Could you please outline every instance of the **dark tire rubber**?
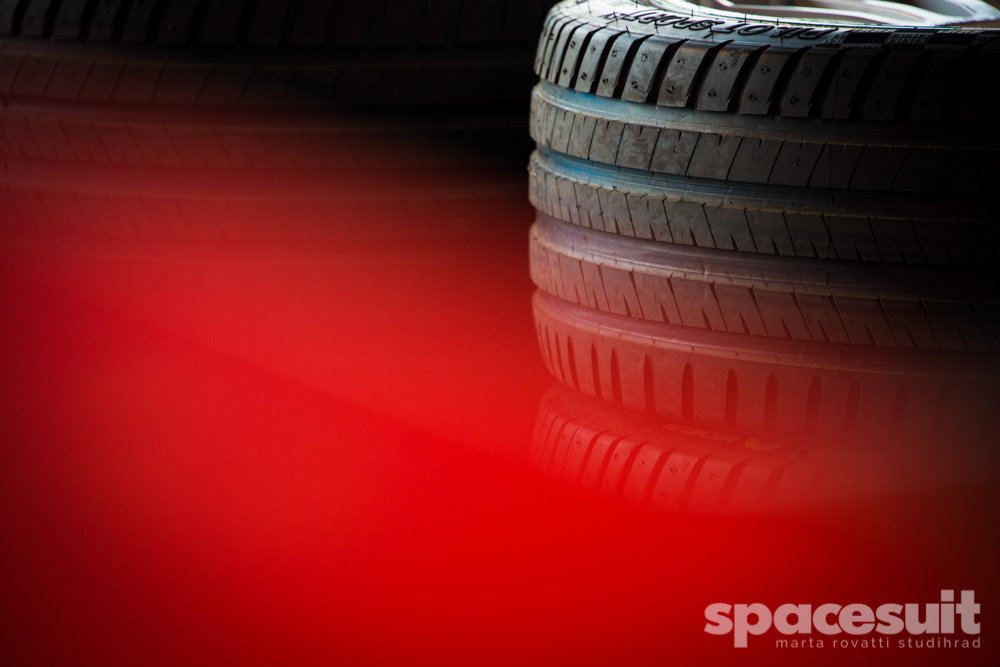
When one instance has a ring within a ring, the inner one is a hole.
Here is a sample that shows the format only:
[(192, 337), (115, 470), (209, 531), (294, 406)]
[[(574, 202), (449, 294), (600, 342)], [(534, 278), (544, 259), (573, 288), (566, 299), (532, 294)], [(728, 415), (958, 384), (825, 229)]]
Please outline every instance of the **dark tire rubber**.
[(563, 2), (549, 13), (536, 56), (536, 73), (545, 81), (590, 95), (664, 107), (794, 119), (891, 121), (938, 125), (954, 124), (988, 125), (991, 121), (1000, 54), (999, 30), (991, 29), (852, 27), (841, 24), (756, 18), (730, 22), (694, 11), (681, 16), (642, 0), (591, 0)]
[(531, 199), (539, 214), (531, 239), (533, 280), (540, 289), (535, 305), (543, 354), (554, 375), (582, 391), (623, 405), (707, 425), (838, 443), (924, 442), (985, 435), (1000, 394), (1000, 297), (993, 274), (1000, 258), (1000, 220), (994, 200), (1000, 176), (995, 157), (1000, 141), (992, 115), (1000, 82), (1000, 30), (876, 28), (760, 19), (728, 21), (697, 11), (681, 15), (648, 1), (594, 0), (561, 3), (550, 12), (537, 54), (531, 129), (539, 148), (531, 162)]

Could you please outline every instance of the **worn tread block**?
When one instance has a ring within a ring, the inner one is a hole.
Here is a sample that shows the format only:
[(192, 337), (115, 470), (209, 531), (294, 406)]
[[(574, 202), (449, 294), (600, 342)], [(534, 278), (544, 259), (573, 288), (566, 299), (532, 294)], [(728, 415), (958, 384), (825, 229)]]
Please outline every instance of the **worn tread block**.
[(772, 104), (772, 99), (778, 80), (788, 61), (798, 50), (785, 47), (765, 47), (750, 72), (739, 103), (739, 112), (744, 114), (757, 115), (764, 115), (768, 113)]
[(696, 109), (711, 111), (727, 111), (736, 91), (735, 86), (738, 79), (749, 58), (754, 54), (760, 51), (763, 47), (728, 45), (719, 50), (708, 69), (695, 104)]
[(567, 28), (571, 30), (575, 27), (575, 23), (568, 17), (554, 13), (552, 22), (549, 26), (548, 32), (540, 42), (540, 50), (542, 54), (537, 72), (540, 78), (548, 80), (553, 65), (553, 61), (556, 55), (555, 48), (563, 32)]
[(938, 349), (938, 343), (932, 327), (927, 317), (927, 312), (922, 303), (918, 301), (907, 301), (896, 299), (894, 300), (885, 300), (882, 305), (888, 319), (897, 346), (922, 349)]
[(706, 134), (700, 134), (686, 172), (687, 176), (725, 180), (733, 163), (733, 159), (743, 138), (736, 136), (730, 136)]
[(794, 142), (784, 142), (781, 147), (776, 158), (768, 180), (769, 183), (779, 185), (802, 186), (809, 185), (813, 170), (823, 148), (821, 144)]
[[(553, 63), (554, 67), (549, 73), (549, 81), (568, 88), (576, 75), (576, 70), (584, 44), (590, 31), (588, 26), (581, 25), (570, 31), (565, 31), (560, 39), (563, 48), (561, 50), (563, 57), (558, 61)], [(556, 48), (560, 50), (560, 44), (556, 43)]]
[(576, 91), (588, 93), (592, 92), (600, 81), (600, 71), (603, 55), (621, 35), (618, 31), (606, 29), (600, 29), (592, 35), (580, 64), (575, 86)]
[(686, 173), (700, 135), (696, 133), (670, 130), (661, 130), (656, 143), (649, 167), (651, 171), (670, 174), (682, 174)]
[(674, 277), (669, 279), (670, 288), (675, 297), (683, 325), (690, 327), (715, 331), (727, 331), (726, 324), (711, 284), (706, 282)]
[(847, 145), (825, 144), (821, 149), (808, 184), (814, 187), (829, 187), (841, 189), (848, 188), (862, 154), (864, 147), (856, 145)]
[(612, 233), (618, 233), (629, 236), (634, 236), (628, 205), (624, 193), (601, 189), (598, 194), (604, 225), (604, 231)]
[(657, 128), (640, 126), (630, 124), (625, 127), (623, 133), (616, 160), (618, 166), (643, 170), (648, 170), (660, 132)]
[[(922, 263), (926, 261), (921, 249), (913, 227), (912, 221), (903, 219), (894, 219), (874, 218), (869, 221), (878, 250), (879, 260), (885, 262)], [(948, 225), (948, 221), (939, 221), (939, 224)]]
[(587, 38), (597, 31), (581, 25), (574, 33), (573, 39), (569, 40), (557, 80), (558, 85), (569, 88), (573, 87), (584, 57), (590, 40)]
[(559, 200), (560, 213), (559, 217), (575, 224), (580, 224), (580, 221), (576, 199), (575, 190), (573, 183), (567, 180), (560, 180), (557, 184), (557, 189)]
[(696, 84), (694, 78), (709, 50), (716, 45), (709, 42), (691, 41), (686, 41), (673, 53), (670, 61), (666, 68), (656, 99), (656, 104), (660, 106), (677, 107), (686, 107)]
[(756, 252), (756, 247), (743, 209), (710, 206), (706, 206), (705, 211), (716, 248), (751, 252)]
[(826, 92), (821, 117), (831, 119), (847, 119), (855, 112), (855, 97), (867, 69), (879, 54), (878, 50), (853, 48), (848, 50), (841, 59)]
[(581, 226), (596, 229), (603, 229), (604, 226), (600, 206), (598, 191), (596, 188), (588, 187), (579, 183), (574, 183), (574, 190), (578, 208), (578, 214)]
[(573, 125), (575, 120), (569, 112), (558, 108), (553, 116), (551, 128), (550, 132), (546, 136), (546, 141), (541, 144), (546, 145), (553, 150), (563, 153), (567, 153), (569, 148)]
[(866, 218), (837, 216), (825, 216), (829, 231), (831, 240), (838, 259), (845, 259), (867, 261), (879, 261), (880, 257), (877, 244), (871, 230), (871, 226)]
[(924, 300), (923, 305), (933, 328), (936, 339), (941, 349), (981, 351), (988, 351), (992, 348), (972, 303), (949, 303), (930, 300)]
[[(536, 45), (533, 71), (538, 78), (543, 76), (543, 67), (547, 65), (546, 57), (552, 42), (555, 38), (557, 22), (561, 21), (563, 17), (557, 10), (548, 13), (543, 22)], [(436, 34), (432, 34), (425, 30), (429, 43), (444, 42), (442, 22), (436, 22), (437, 29)], [(457, 0), (430, 0), (434, 8), (443, 7), (452, 3)], [(425, 14), (424, 22), (428, 23), (428, 18)]]
[(864, 146), (855, 168), (848, 187), (853, 189), (885, 191), (890, 189), (910, 149), (904, 147), (884, 146)]
[(893, 51), (882, 62), (878, 72), (874, 78), (864, 111), (866, 119), (875, 120), (892, 120), (901, 115), (900, 102), (911, 73), (924, 55), (921, 51)]
[(588, 158), (596, 162), (614, 165), (617, 158), (625, 126), (622, 122), (607, 120), (599, 120), (596, 124)]
[(811, 340), (812, 336), (797, 304), (793, 293), (754, 288), (753, 292), (755, 300), (759, 308), (768, 336), (803, 341)]
[(746, 210), (745, 215), (753, 237), (755, 247), (758, 253), (769, 254), (775, 254), (785, 256), (795, 256), (795, 250), (784, 217), (780, 212), (766, 211)]
[(625, 316), (641, 316), (642, 311), (632, 278), (631, 272), (604, 265), (600, 269), (601, 278), (608, 304), (608, 311)]
[(795, 302), (802, 316), (812, 341), (845, 344), (850, 342), (849, 338), (834, 304), (833, 297), (829, 295), (798, 293), (795, 297)]
[(674, 243), (710, 248), (715, 246), (703, 205), (694, 202), (676, 201), (664, 201), (664, 207)]
[(56, 65), (56, 60), (45, 57), (27, 57), (22, 60), (12, 83), (11, 90), (12, 94), (30, 97), (40, 97), (44, 96), (45, 91)]
[(595, 94), (600, 97), (613, 97), (621, 81), (622, 85), (629, 74), (626, 68), (629, 54), (634, 45), (647, 38), (627, 34), (624, 36), (620, 36), (612, 43), (606, 47), (607, 53), (596, 89)]
[(652, 198), (627, 195), (626, 200), (635, 236), (639, 238), (663, 240), (669, 240), (669, 228), (667, 227), (666, 214), (664, 210), (662, 200)]
[(870, 299), (841, 295), (835, 295), (834, 299), (837, 311), (852, 344), (888, 347), (895, 345), (895, 338), (882, 310), (881, 304)]
[(796, 64), (793, 73), (783, 94), (778, 103), (781, 116), (803, 118), (809, 116), (824, 72), (834, 58), (836, 51), (829, 49), (810, 49), (803, 54)]
[(546, 75), (545, 79), (554, 83), (558, 81), (561, 76), (565, 75), (572, 76), (567, 67), (563, 73), (563, 63), (567, 45), (571, 42), (575, 42), (574, 36), (578, 31), (582, 36), (585, 32), (585, 26), (568, 24), (560, 33), (558, 38), (555, 43), (551, 63)]
[(909, 149), (892, 182), (891, 187), (893, 191), (929, 192), (936, 191), (945, 172), (955, 153), (955, 149), (941, 148), (914, 147)]
[(742, 140), (734, 157), (732, 165), (726, 179), (731, 180), (756, 183), (767, 183), (784, 142), (767, 139), (756, 139), (747, 137)]
[(576, 115), (574, 118), (571, 133), (570, 140), (567, 145), (567, 154), (576, 157), (585, 159), (589, 157), (592, 144), (598, 121), (597, 117), (582, 115)]
[(729, 332), (759, 336), (768, 336), (766, 328), (752, 290), (747, 286), (718, 284), (714, 287), (727, 328)]
[(827, 224), (822, 215), (816, 214), (797, 213), (787, 212), (784, 216), (797, 256), (804, 257), (833, 258), (835, 257)]
[(677, 42), (657, 37), (652, 37), (641, 44), (633, 60), (622, 95), (622, 100), (643, 103), (648, 101), (655, 91), (656, 75), (667, 50), (671, 49)]

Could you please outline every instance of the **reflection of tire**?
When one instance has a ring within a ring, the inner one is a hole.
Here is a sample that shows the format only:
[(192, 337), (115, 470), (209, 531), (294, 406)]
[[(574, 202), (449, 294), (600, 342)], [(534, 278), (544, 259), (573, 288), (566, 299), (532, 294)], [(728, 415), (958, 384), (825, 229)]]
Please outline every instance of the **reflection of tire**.
[(532, 160), (531, 198), (540, 215), (531, 239), (533, 279), (542, 292), (535, 304), (543, 353), (554, 374), (584, 391), (639, 409), (724, 427), (843, 442), (971, 437), (980, 434), (1000, 393), (1000, 301), (991, 274), (998, 258), (1000, 220), (991, 201), (999, 176), (1000, 135), (988, 122), (993, 93), (1000, 84), (1000, 31), (845, 27), (753, 17), (739, 20), (686, 4), (684, 15), (670, 13), (670, 2), (595, 0), (560, 4), (550, 12), (537, 55), (531, 131), (540, 148)]
[(546, 0), (376, 0), (369, 2), (318, 0), (248, 3), (219, 0), (12, 0), (0, 9), (0, 228), (22, 232), (53, 231), (121, 236), (262, 239), (302, 236), (337, 241), (356, 238), (406, 240), (467, 235), (473, 228), (440, 219), (438, 201), (458, 199), (474, 216), (476, 201), (511, 187), (503, 169), (521, 163), (529, 148), (524, 107), (531, 80), (530, 64)]
[(548, 5), (538, 0), (460, 0), (440, 2), (429, 0), (290, 0), (283, 2), (246, 3), (223, 0), (139, 0), (80, 2), (69, 0), (15, 0), (4, 3), (0, 12), (0, 95), (70, 102), (215, 107), (310, 107), (349, 104), (450, 106), (482, 104), (521, 100), (530, 83), (528, 69), (541, 14)]
[(476, 232), (472, 225), (450, 224), (440, 212), (440, 201), (463, 202), (447, 210), (476, 215), (482, 200), (524, 186), (506, 174), (508, 165), (523, 161), (523, 114), (411, 114), (405, 121), (388, 115), (259, 115), (242, 112), (205, 114), (145, 109), (93, 115), (56, 104), (30, 107), (22, 104), (9, 106), (0, 117), (0, 229), (28, 232), (46, 231), (154, 238), (252, 239), (296, 238), (416, 240)]
[(759, 256), (743, 253), (728, 256), (718, 251), (673, 244), (651, 244), (643, 240), (594, 232), (541, 215), (532, 232), (532, 272), (535, 283), (548, 293), (593, 309), (647, 321), (764, 339), (862, 347), (989, 352), (1000, 346), (1000, 305), (990, 283), (981, 283), (984, 272), (923, 266), (889, 267), (883, 264), (850, 265), (844, 262)]
[[(758, 437), (659, 419), (607, 405), (565, 388), (555, 387), (545, 395), (536, 422), (532, 465), (542, 474), (579, 486), (589, 492), (662, 511), (676, 511), (697, 513), (746, 512), (777, 506), (796, 507), (808, 503), (842, 500), (864, 491), (868, 473), (877, 463), (860, 458), (857, 451), (832, 449)], [(881, 489), (887, 488), (890, 479), (882, 478)]]
[(535, 297), (535, 316), (541, 350), (547, 367), (558, 379), (586, 393), (629, 407), (676, 419), (696, 420), (706, 426), (821, 439), (839, 444), (857, 442), (882, 447), (989, 443), (990, 434), (985, 428), (993, 419), (999, 393), (995, 369), (983, 368), (976, 359), (957, 355), (919, 355), (907, 350), (881, 351), (756, 339), (595, 312), (541, 292)]

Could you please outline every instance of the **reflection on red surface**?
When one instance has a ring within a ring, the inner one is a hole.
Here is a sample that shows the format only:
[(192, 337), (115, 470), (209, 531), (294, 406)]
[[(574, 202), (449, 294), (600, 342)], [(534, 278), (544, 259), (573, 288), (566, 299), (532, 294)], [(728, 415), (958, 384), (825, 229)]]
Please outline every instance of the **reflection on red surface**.
[[(328, 215), (329, 224), (395, 224), (403, 213), (424, 227), (440, 217), (453, 223), (444, 238), (336, 239), (290, 234), (277, 239), (172, 238), (22, 227), (4, 233), (0, 285), (4, 316), (2, 394), (3, 630), (0, 661), (9, 664), (282, 664), (309, 663), (598, 664), (876, 662), (995, 664), (997, 487), (990, 474), (736, 516), (666, 514), (610, 503), (536, 475), (530, 465), (531, 431), (549, 379), (539, 359), (531, 319), (526, 240), (530, 214), (516, 173), (495, 186), (440, 199), (434, 208), (399, 205)], [(743, 652), (703, 631), (705, 606), (714, 603), (926, 602), (945, 589), (974, 589), (983, 609), (983, 648), (957, 654), (942, 650), (832, 650), (792, 654), (764, 636)], [(240, 219), (222, 219), (221, 226), (239, 229)]]
[(915, 491), (947, 493), (952, 486), (978, 483), (995, 478), (996, 454), (982, 451), (982, 443), (956, 442), (949, 448), (927, 451), (903, 441), (882, 448), (792, 439), (778, 435), (717, 429), (697, 422), (676, 421), (597, 400), (564, 385), (548, 390), (539, 409), (533, 442), (532, 465), (539, 473), (594, 494), (663, 514), (689, 516), (752, 515), (765, 512), (837, 507), (846, 502), (879, 501)]

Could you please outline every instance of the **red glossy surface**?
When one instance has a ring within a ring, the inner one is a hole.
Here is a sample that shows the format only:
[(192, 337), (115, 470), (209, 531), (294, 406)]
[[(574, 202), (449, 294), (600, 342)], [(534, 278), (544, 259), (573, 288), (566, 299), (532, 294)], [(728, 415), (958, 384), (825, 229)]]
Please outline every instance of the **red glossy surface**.
[[(0, 270), (2, 329), (0, 504), (3, 529), (0, 662), (7, 664), (717, 664), (883, 664), (997, 664), (997, 489), (991, 468), (983, 474), (776, 512), (726, 517), (646, 512), (599, 499), (536, 474), (529, 463), (533, 423), (550, 379), (541, 364), (531, 318), (526, 242), (531, 215), (517, 174), (503, 175), (506, 190), (479, 203), (480, 218), (444, 200), (437, 211), (463, 231), (456, 238), (384, 242), (144, 241), (31, 230), (5, 233)], [(941, 589), (974, 589), (982, 608), (982, 649), (777, 650), (773, 632), (736, 651), (730, 638), (704, 634), (704, 607), (715, 602), (782, 604), (935, 602)], [(351, 210), (373, 224), (388, 213)]]

